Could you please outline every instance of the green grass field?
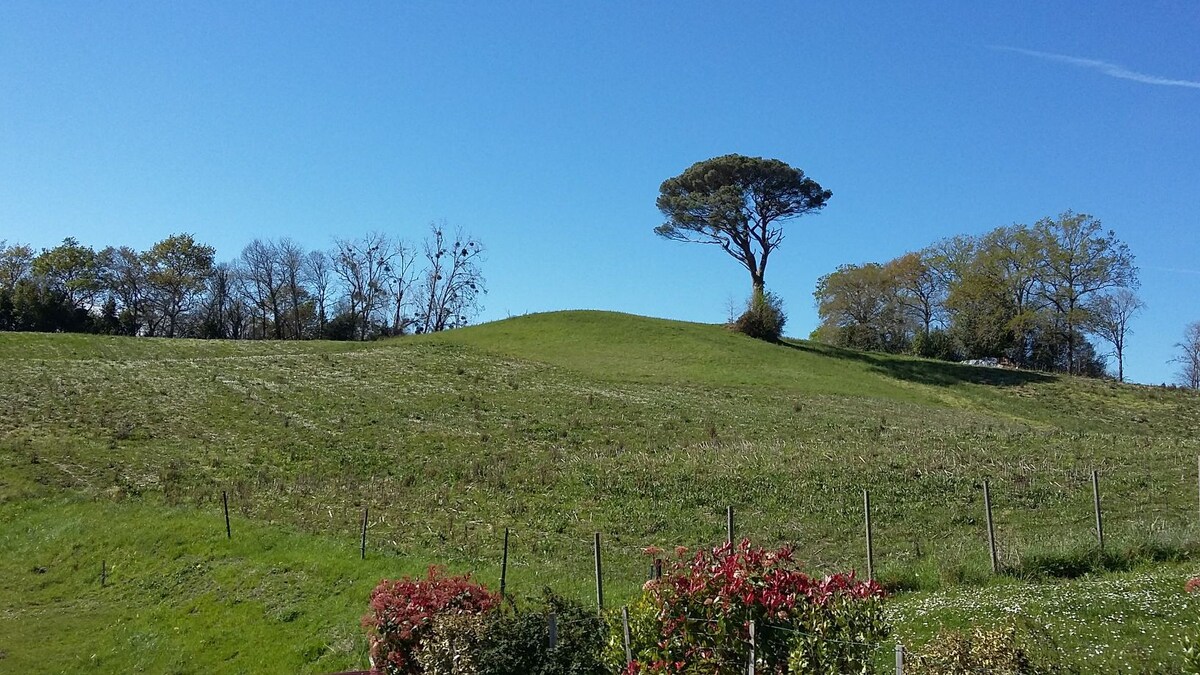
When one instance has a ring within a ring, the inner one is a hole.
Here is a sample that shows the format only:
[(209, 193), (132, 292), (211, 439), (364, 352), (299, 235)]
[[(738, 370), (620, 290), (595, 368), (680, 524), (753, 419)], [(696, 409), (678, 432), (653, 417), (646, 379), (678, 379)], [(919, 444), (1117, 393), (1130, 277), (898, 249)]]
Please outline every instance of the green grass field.
[[(769, 346), (711, 326), (596, 312), (563, 312), (526, 316), (452, 332), (366, 344), (218, 342), (0, 333), (0, 672), (328, 672), (366, 665), (359, 619), (373, 582), (440, 562), (495, 583), (504, 527), (512, 528), (510, 590), (533, 594), (546, 585), (582, 599), (591, 598), (592, 532), (604, 533), (607, 598), (616, 604), (637, 594), (646, 566), (642, 547), (706, 544), (724, 540), (726, 504), (735, 507), (737, 534), (765, 544), (792, 543), (814, 571), (864, 567), (861, 489), (872, 490), (877, 575), (899, 592), (892, 609), (900, 639), (917, 644), (942, 625), (997, 619), (1016, 597), (1059, 636), (1071, 658), (1100, 671), (1172, 672), (1181, 621), (1200, 621), (1181, 584), (1198, 570), (1197, 456), (1200, 452), (1200, 397), (1187, 392), (989, 369), (834, 349), (805, 342)], [(996, 580), (989, 573), (981, 488), (986, 478), (992, 488), (1001, 560), (1010, 573)], [(1108, 555), (1094, 553), (1091, 470), (1100, 471)], [(364, 506), (370, 507), (369, 560), (359, 561), (359, 526)], [(225, 540), (221, 491), (235, 512), (233, 540)], [(1079, 615), (1058, 612), (1064, 603), (1098, 608)], [(111, 567), (108, 586), (99, 587), (101, 560)]]

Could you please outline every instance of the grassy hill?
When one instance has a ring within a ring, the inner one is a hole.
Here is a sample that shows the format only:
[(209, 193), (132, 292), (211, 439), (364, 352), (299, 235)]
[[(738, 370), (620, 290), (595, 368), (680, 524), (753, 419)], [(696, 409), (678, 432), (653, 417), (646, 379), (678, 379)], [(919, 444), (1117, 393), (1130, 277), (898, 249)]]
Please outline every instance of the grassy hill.
[[(1168, 603), (1185, 574), (1197, 539), (1196, 458), (1200, 451), (1200, 398), (1189, 393), (840, 350), (805, 342), (768, 345), (709, 326), (598, 312), (562, 312), (521, 317), (447, 333), (362, 344), (173, 341), (69, 335), (0, 334), (0, 665), (0, 672), (58, 672), (84, 666), (107, 672), (329, 672), (366, 662), (358, 621), (372, 582), (438, 562), (496, 579), (503, 528), (512, 527), (511, 589), (532, 594), (545, 584), (581, 598), (590, 597), (592, 532), (604, 532), (607, 596), (616, 603), (635, 594), (645, 573), (644, 546), (699, 545), (724, 540), (725, 505), (735, 506), (737, 533), (763, 543), (791, 542), (815, 570), (863, 566), (861, 489), (873, 492), (877, 575), (905, 593), (896, 602), (900, 633), (916, 639), (933, 629), (929, 615), (949, 623), (973, 620), (969, 602), (953, 613), (964, 584), (1001, 599), (1015, 580), (990, 580), (980, 489), (985, 478), (991, 483), (1002, 560), (1018, 577), (1073, 576), (1090, 570), (1139, 567), (1125, 576), (1147, 581)], [(1093, 556), (1090, 473), (1100, 470), (1109, 556)], [(1141, 649), (1148, 664), (1172, 650), (1175, 634), (1164, 628), (1156, 639), (1128, 636), (1114, 642), (1113, 652)], [(357, 560), (362, 508), (370, 507), (369, 560)], [(1174, 626), (1179, 616), (1144, 611), (1141, 626)], [(233, 540), (225, 540), (221, 491), (235, 513)], [(99, 588), (100, 560), (112, 568), (109, 585)], [(1054, 585), (1088, 592), (1086, 580)], [(920, 603), (936, 603), (940, 614), (918, 611)]]

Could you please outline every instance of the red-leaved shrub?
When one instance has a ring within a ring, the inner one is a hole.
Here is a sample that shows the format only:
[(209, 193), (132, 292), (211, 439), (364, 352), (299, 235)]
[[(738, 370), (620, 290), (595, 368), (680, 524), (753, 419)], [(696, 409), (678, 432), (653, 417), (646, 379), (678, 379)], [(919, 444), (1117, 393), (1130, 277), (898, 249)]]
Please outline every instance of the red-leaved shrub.
[(747, 539), (736, 545), (726, 544), (688, 556), (686, 550), (677, 550), (677, 560), (670, 562), (662, 577), (646, 584), (635, 628), (635, 660), (626, 673), (720, 673), (744, 671), (749, 657), (749, 624), (755, 622), (757, 671), (761, 673), (837, 673), (862, 672), (870, 653), (888, 633), (882, 615), (883, 589), (875, 582), (857, 580), (852, 573), (813, 578), (800, 570), (787, 546), (776, 550), (752, 547)]
[(370, 649), (374, 673), (393, 675), (417, 674), (424, 671), (416, 659), (422, 641), (431, 635), (435, 617), (453, 615), (478, 615), (489, 611), (499, 604), (499, 596), (490, 592), (487, 588), (471, 580), (470, 575), (447, 576), (443, 568), (431, 565), (425, 578), (404, 578), (397, 580), (382, 580), (372, 592), (370, 598), (371, 613), (363, 617), (363, 625), (369, 629)]

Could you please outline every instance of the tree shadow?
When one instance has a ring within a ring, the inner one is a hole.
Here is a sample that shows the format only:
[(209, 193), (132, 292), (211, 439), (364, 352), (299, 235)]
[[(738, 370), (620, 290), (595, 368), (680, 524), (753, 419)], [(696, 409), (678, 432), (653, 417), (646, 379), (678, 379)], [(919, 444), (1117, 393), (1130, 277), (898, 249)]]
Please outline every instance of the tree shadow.
[(948, 386), (966, 383), (1002, 387), (1055, 381), (1055, 376), (1043, 373), (994, 367), (977, 366), (933, 360), (919, 360), (878, 353), (857, 351), (826, 345), (815, 346), (810, 344), (780, 341), (781, 346), (823, 356), (858, 361), (866, 364), (874, 371), (892, 378), (929, 385)]

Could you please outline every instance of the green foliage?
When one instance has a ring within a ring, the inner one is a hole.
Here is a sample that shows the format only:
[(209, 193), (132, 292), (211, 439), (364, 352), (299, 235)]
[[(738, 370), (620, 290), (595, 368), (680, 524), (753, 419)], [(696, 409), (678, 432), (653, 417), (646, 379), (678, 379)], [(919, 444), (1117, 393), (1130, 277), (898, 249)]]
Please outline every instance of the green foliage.
[(1200, 631), (1193, 631), (1193, 633), (1184, 637), (1182, 641), (1180, 650), (1183, 662), (1181, 669), (1181, 673), (1185, 675), (1200, 675)]
[(344, 312), (339, 314), (325, 324), (322, 331), (321, 338), (326, 340), (347, 341), (359, 339), (360, 331), (360, 319), (355, 313)]
[[(602, 652), (607, 639), (607, 626), (594, 610), (546, 590), (538, 601), (495, 612), (489, 617), (479, 655), (480, 675), (599, 675), (608, 672), (604, 669)], [(548, 615), (551, 611), (556, 615), (557, 641), (555, 648), (548, 648)]]
[(1108, 545), (1103, 551), (1097, 548), (1094, 540), (1060, 540), (1053, 543), (1029, 547), (1019, 552), (1013, 562), (1005, 565), (1005, 573), (1027, 580), (1073, 579), (1092, 574), (1129, 571), (1155, 563), (1180, 563), (1200, 558), (1200, 542), (1179, 536), (1169, 537), (1161, 533), (1141, 532), (1115, 545)]
[(0, 291), (12, 291), (18, 281), (26, 278), (31, 272), (35, 253), (31, 246), (24, 244), (7, 244), (5, 240), (0, 240)]
[(42, 252), (32, 262), (32, 273), (50, 288), (60, 293), (73, 308), (87, 309), (94, 299), (101, 286), (97, 254), (92, 248), (82, 246), (74, 237), (67, 237), (60, 245)]
[[(1001, 227), (979, 236), (961, 236), (944, 240), (920, 252), (907, 253), (884, 264), (843, 265), (820, 279), (814, 293), (822, 323), (820, 339), (839, 346), (897, 353), (913, 348), (914, 353), (927, 356), (954, 354), (972, 358), (1003, 357), (1021, 367), (1098, 377), (1104, 375), (1104, 364), (1087, 338), (1093, 333), (1115, 343), (1120, 373), (1129, 312), (1136, 311), (1136, 302), (1126, 300), (1123, 310), (1114, 314), (1115, 298), (1137, 286), (1137, 270), (1127, 246), (1090, 216), (1067, 211), (1056, 218), (1044, 218), (1032, 226), (1016, 225)], [(944, 322), (955, 346), (915, 344)]]
[(165, 335), (173, 338), (176, 334), (180, 317), (194, 306), (198, 295), (205, 290), (206, 283), (213, 270), (215, 249), (211, 246), (198, 243), (192, 234), (184, 233), (170, 236), (156, 243), (145, 253), (146, 281), (151, 290), (151, 300), (166, 321)]
[(716, 244), (749, 271), (755, 293), (762, 293), (768, 257), (783, 239), (782, 221), (822, 209), (833, 194), (799, 170), (779, 160), (730, 154), (696, 163), (681, 174), (661, 183), (657, 206), (667, 220), (654, 230), (657, 234), (671, 240)]
[(973, 675), (981, 672), (990, 675), (1066, 675), (1077, 671), (1062, 664), (1056, 646), (1043, 635), (1036, 635), (1022, 624), (1011, 623), (992, 627), (980, 626), (969, 632), (955, 629), (944, 629), (922, 648), (911, 653), (906, 662), (905, 672), (917, 675)]
[(898, 352), (904, 351), (911, 335), (916, 329), (916, 324), (901, 302), (901, 289), (900, 280), (893, 266), (870, 263), (863, 265), (842, 265), (834, 272), (820, 278), (814, 296), (817, 302), (819, 316), (832, 344), (853, 349)]
[[(429, 636), (422, 640), (418, 655), (420, 666), (431, 675), (602, 675), (608, 672), (603, 665), (601, 652), (607, 638), (605, 622), (593, 611), (586, 609), (579, 603), (567, 600), (547, 590), (538, 601), (494, 610), (482, 615), (440, 615), (434, 618)], [(555, 613), (557, 625), (557, 644), (551, 649), (548, 644), (548, 614)]]
[(0, 289), (0, 329), (15, 331), (58, 332), (93, 332), (96, 328), (92, 318), (85, 309), (75, 306), (64, 290), (53, 288), (28, 277), (17, 282), (11, 292)]
[(948, 332), (941, 330), (934, 330), (927, 333), (919, 333), (913, 338), (912, 350), (914, 354), (921, 357), (949, 361), (958, 361), (960, 357), (953, 339)]
[[(655, 645), (661, 638), (661, 623), (658, 617), (659, 611), (657, 605), (649, 594), (643, 592), (627, 605), (629, 624), (631, 651), (634, 646), (638, 646), (637, 651), (633, 651), (634, 658), (640, 661), (647, 661), (654, 657), (648, 646)], [(609, 611), (606, 615), (608, 626), (608, 638), (602, 653), (602, 661), (610, 673), (624, 673), (629, 665), (624, 648), (624, 622), (620, 609)]]
[(754, 338), (770, 342), (779, 342), (782, 337), (787, 318), (783, 308), (782, 300), (773, 293), (754, 293), (747, 305), (747, 309), (736, 319), (731, 324), (731, 329)]

